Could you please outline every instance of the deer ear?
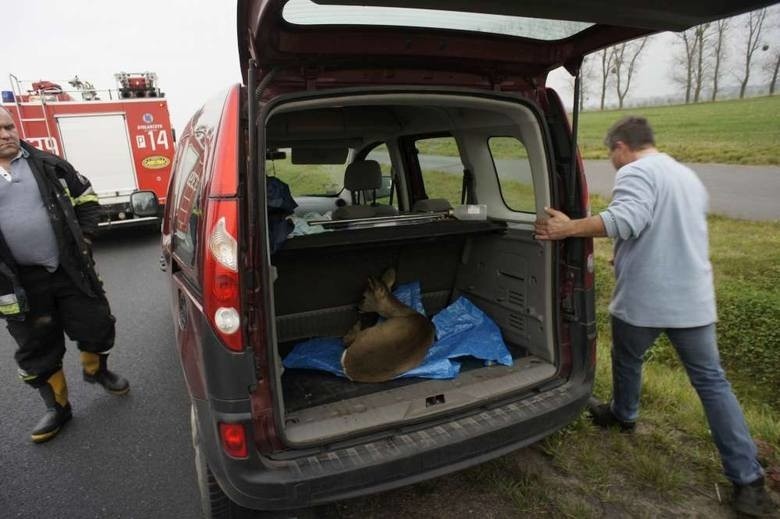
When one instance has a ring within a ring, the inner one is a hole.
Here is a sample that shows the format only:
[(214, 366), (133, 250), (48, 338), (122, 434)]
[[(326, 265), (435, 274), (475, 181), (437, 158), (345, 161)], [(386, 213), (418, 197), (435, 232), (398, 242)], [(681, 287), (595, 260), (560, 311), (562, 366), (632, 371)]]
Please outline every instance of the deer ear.
[(396, 277), (396, 273), (394, 267), (389, 267), (382, 276), (382, 282), (389, 288), (387, 289), (391, 289), (395, 283)]
[(373, 277), (369, 277), (368, 280), (368, 288), (370, 291), (374, 291), (375, 289), (375, 282)]

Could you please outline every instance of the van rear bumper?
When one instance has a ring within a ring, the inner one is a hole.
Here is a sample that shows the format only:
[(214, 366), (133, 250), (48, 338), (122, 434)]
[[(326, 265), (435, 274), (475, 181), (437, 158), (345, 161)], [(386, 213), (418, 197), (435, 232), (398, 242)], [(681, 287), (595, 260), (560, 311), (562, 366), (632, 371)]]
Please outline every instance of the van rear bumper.
[(275, 510), (307, 507), (388, 490), (463, 469), (484, 462), (535, 442), (556, 431), (575, 420), (585, 406), (592, 389), (591, 382), (568, 382), (556, 388), (450, 421), (419, 429), (399, 430), (394, 434), (363, 443), (336, 446), (318, 451), (290, 452), (285, 453), (287, 459), (272, 459), (253, 453), (245, 460), (230, 459), (221, 450), (214, 426), (208, 427), (205, 418), (210, 415), (211, 420), (236, 421), (238, 414), (212, 415), (206, 401), (196, 401), (204, 445), (211, 470), (225, 493), (240, 506), (262, 510)]

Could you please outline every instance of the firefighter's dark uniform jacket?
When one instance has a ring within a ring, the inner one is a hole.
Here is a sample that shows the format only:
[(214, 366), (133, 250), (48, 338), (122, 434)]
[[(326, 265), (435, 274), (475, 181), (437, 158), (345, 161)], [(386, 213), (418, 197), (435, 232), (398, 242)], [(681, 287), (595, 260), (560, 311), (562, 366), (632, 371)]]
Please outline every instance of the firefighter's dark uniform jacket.
[[(27, 160), (36, 181), (53, 227), (59, 251), (60, 266), (69, 276), (78, 288), (89, 296), (103, 297), (103, 287), (95, 271), (90, 249), (84, 238), (91, 238), (96, 234), (101, 210), (96, 196), (88, 179), (82, 176), (66, 161), (22, 142), (21, 147), (29, 153)], [(4, 238), (0, 232), (0, 317), (21, 320), (28, 309), (24, 289), (19, 282), (18, 268)], [(20, 214), (18, 218), (24, 218), (25, 214)]]

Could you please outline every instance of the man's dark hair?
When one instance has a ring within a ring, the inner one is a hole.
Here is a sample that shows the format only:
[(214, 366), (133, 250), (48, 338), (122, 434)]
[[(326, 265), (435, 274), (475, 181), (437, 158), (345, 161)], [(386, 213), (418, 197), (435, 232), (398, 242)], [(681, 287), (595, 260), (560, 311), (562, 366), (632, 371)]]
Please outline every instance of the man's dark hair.
[(633, 116), (627, 116), (616, 122), (608, 131), (603, 142), (611, 151), (615, 148), (617, 141), (622, 141), (632, 150), (638, 150), (650, 146), (655, 146), (654, 134), (646, 118)]

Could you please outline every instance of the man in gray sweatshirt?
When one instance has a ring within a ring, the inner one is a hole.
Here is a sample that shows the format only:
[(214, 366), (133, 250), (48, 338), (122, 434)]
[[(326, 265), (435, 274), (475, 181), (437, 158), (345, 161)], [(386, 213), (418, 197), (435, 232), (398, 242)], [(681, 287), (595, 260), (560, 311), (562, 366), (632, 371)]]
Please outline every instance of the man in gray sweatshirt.
[(643, 356), (663, 332), (675, 347), (702, 402), (727, 478), (735, 485), (734, 506), (741, 513), (759, 516), (767, 510), (770, 502), (764, 487), (763, 471), (756, 458), (756, 448), (747, 427), (741, 408), (721, 367), (715, 333), (716, 311), (712, 269), (709, 260), (707, 220), (708, 194), (693, 171), (656, 149), (652, 130), (644, 118), (628, 117), (619, 121), (608, 131), (605, 141), (613, 164), (617, 171), (612, 200), (607, 209), (598, 215), (572, 220), (558, 210), (544, 208), (550, 218), (538, 220), (535, 227), (537, 240), (557, 240), (572, 237), (611, 237), (614, 241), (614, 261), (616, 284), (609, 310), (612, 318), (613, 345), (612, 354), (613, 394), (610, 404), (592, 405), (590, 410), (594, 423), (602, 427), (616, 426), (625, 432), (633, 431), (638, 416)]

